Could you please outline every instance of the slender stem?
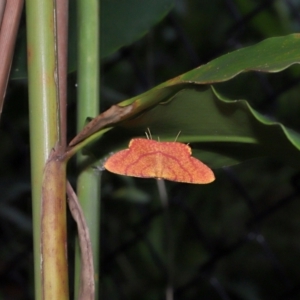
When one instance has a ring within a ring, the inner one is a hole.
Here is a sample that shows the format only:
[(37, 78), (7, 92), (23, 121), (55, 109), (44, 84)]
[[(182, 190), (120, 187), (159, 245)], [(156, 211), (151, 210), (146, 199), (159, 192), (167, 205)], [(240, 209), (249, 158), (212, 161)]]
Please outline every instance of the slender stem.
[(42, 231), (41, 239), (42, 269), (43, 299), (48, 300), (56, 299), (65, 300), (69, 300), (68, 289), (68, 270), (66, 256), (67, 244), (66, 221), (66, 163), (58, 159), (54, 150), (52, 156), (47, 162), (43, 177), (42, 200), (42, 221), (41, 225)]
[[(58, 299), (63, 300), (68, 299), (67, 246), (66, 248), (65, 199), (65, 167), (59, 162), (51, 162), (46, 169), (54, 172), (47, 173), (47, 176), (43, 176), (46, 161), (48, 161), (52, 149), (57, 148), (59, 140), (59, 109), (57, 80), (56, 31), (55, 9), (53, 0), (26, 0), (28, 69), (30, 125), (31, 171), (32, 183), (33, 220), (34, 234), (35, 299)], [(50, 234), (46, 237), (41, 237), (41, 232)], [(43, 214), (41, 210), (41, 204), (43, 200)], [(40, 252), (40, 247), (43, 251), (43, 257)], [(47, 182), (51, 183), (51, 187), (47, 186)], [(42, 292), (42, 277), (44, 288)], [(55, 216), (51, 215), (55, 211)], [(44, 185), (42, 190), (43, 178)]]
[(81, 207), (78, 200), (77, 196), (69, 182), (68, 181), (67, 186), (68, 202), (71, 214), (72, 214), (73, 218), (77, 224), (78, 234), (78, 238), (80, 246), (81, 256), (81, 270), (80, 287), (77, 300), (95, 300), (95, 290), (94, 269), (92, 249), (90, 238), (89, 230)]
[[(7, 1), (0, 0), (0, 14), (1, 18), (0, 25), (1, 23), (0, 40), (0, 55), (1, 59), (0, 70), (0, 117), (2, 111), (6, 89), (14, 51), (13, 51), (15, 44), (18, 29), (22, 10), (23, 6), (24, 0), (13, 0)], [(4, 16), (3, 15), (4, 10)]]
[(58, 61), (58, 79), (59, 85), (60, 119), (60, 144), (64, 150), (67, 143), (66, 139), (67, 135), (67, 68), (68, 36), (68, 0), (56, 0), (57, 14), (57, 27)]
[[(99, 60), (100, 51), (99, 47), (100, 5), (100, 0), (77, 0), (78, 22), (78, 106), (77, 123), (79, 132), (83, 127), (87, 117), (94, 117), (98, 115), (99, 111), (99, 86), (100, 82), (99, 75), (99, 69), (100, 65)], [(87, 221), (90, 233), (94, 258), (95, 284), (96, 299), (98, 299), (99, 271), (99, 255), (100, 215), (100, 175), (92, 169), (86, 169), (79, 175), (77, 185), (77, 194)], [(80, 254), (77, 250), (76, 257), (76, 284), (79, 285), (79, 274)], [(89, 158), (82, 154), (78, 154), (78, 161), (79, 164)]]
[(174, 265), (173, 267), (174, 261), (174, 253), (172, 227), (171, 218), (169, 208), (169, 202), (165, 182), (164, 180), (157, 180), (157, 184), (160, 197), (162, 205), (164, 212), (163, 216), (164, 218), (164, 225), (163, 244), (165, 251), (166, 257), (167, 273), (166, 296), (166, 300), (173, 300), (174, 298), (173, 277)]
[(7, 1), (5, 0), (0, 0), (0, 22), (1, 26), (0, 27), (2, 26), (2, 22), (5, 9)]

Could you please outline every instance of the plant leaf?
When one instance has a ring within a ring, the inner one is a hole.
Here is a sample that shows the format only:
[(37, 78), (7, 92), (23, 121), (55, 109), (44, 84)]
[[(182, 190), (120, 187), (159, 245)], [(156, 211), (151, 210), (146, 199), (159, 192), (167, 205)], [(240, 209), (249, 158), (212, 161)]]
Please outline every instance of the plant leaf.
[[(170, 11), (174, 4), (174, 0), (131, 0), (123, 1), (101, 0), (101, 54), (101, 59), (115, 52), (123, 46), (128, 45), (139, 39), (144, 35)], [(27, 77), (26, 46), (26, 33), (25, 24), (19, 30), (14, 58), (11, 70), (11, 79), (21, 79)], [(72, 72), (76, 70), (77, 42), (77, 37), (76, 5), (76, 1), (70, 1), (69, 10), (69, 34), (68, 57), (68, 71)]]
[[(229, 80), (240, 73), (252, 70), (267, 72), (277, 72), (286, 68), (293, 64), (300, 62), (300, 55), (297, 49), (300, 45), (299, 34), (293, 34), (285, 37), (274, 38), (268, 39), (256, 45), (239, 50), (220, 57), (207, 64), (168, 81), (140, 95), (122, 102), (118, 105), (121, 117), (117, 118), (112, 114), (105, 124), (99, 122), (107, 112), (100, 115), (89, 124), (89, 130), (78, 136), (71, 142), (71, 146), (85, 139), (97, 131), (105, 127), (118, 125), (103, 136), (102, 145), (105, 152), (122, 147), (126, 148), (130, 138), (137, 135), (141, 136), (145, 130), (149, 127), (152, 133), (165, 140), (173, 140), (179, 131), (182, 132), (178, 141), (193, 143), (191, 145), (195, 156), (214, 168), (238, 163), (246, 159), (263, 156), (274, 156), (283, 158), (292, 163), (298, 161), (300, 140), (298, 133), (285, 127), (281, 124), (270, 120), (250, 107), (247, 101), (243, 100), (230, 101), (222, 98), (215, 90), (208, 88), (207, 84)], [(105, 154), (98, 151), (100, 156)], [(114, 110), (118, 115), (118, 110)]]
[(125, 121), (105, 134), (101, 140), (101, 148), (97, 143), (93, 147), (93, 153), (99, 157), (118, 148), (127, 148), (130, 138), (142, 135), (149, 127), (154, 139), (158, 136), (161, 141), (173, 141), (180, 130), (179, 142), (190, 143), (194, 156), (200, 159), (211, 167), (216, 168), (236, 164), (248, 159), (268, 156), (280, 158), (292, 164), (300, 164), (300, 135), (292, 130), (285, 127), (281, 124), (270, 120), (250, 107), (249, 103), (244, 100), (231, 101), (223, 99), (213, 89), (200, 87), (196, 85), (190, 85), (190, 87), (181, 90), (166, 103), (160, 103), (136, 118)]
[(218, 82), (222, 82), (230, 79), (242, 72), (254, 71), (267, 72), (278, 72), (283, 70), (294, 64), (300, 64), (300, 54), (298, 50), (300, 46), (300, 34), (291, 34), (286, 36), (267, 39), (255, 45), (240, 49), (215, 59), (208, 63), (177, 77), (174, 82), (179, 82), (192, 81), (196, 83), (206, 84), (210, 84)]
[(130, 44), (147, 33), (153, 25), (157, 23), (169, 12), (173, 5), (174, 1), (172, 0), (132, 0), (122, 1), (102, 0), (101, 5), (101, 56), (102, 58), (116, 51), (122, 46)]

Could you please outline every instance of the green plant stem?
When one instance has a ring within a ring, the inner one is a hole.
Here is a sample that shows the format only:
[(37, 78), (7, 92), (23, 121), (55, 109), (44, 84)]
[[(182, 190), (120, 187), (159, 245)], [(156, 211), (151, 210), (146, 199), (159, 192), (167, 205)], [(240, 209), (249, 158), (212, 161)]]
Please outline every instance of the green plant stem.
[(172, 225), (170, 211), (169, 206), (168, 193), (167, 195), (166, 185), (164, 180), (156, 180), (158, 189), (163, 210), (163, 230), (164, 228), (163, 235), (163, 247), (165, 251), (166, 259), (167, 276), (166, 281), (166, 300), (173, 300), (174, 298), (173, 294), (174, 294), (173, 282), (174, 262), (174, 249), (173, 240)]
[[(100, 14), (100, 1), (96, 0), (77, 0), (78, 22), (78, 106), (77, 123), (79, 132), (83, 127), (87, 117), (94, 117), (98, 115), (99, 111), (99, 69), (100, 65), (99, 60), (100, 51), (99, 44), (100, 34), (99, 36)], [(100, 211), (100, 180), (99, 175), (95, 171), (88, 167), (81, 172), (78, 178), (77, 187), (77, 194), (87, 221), (88, 228), (89, 228), (94, 258), (95, 286), (96, 299), (98, 299), (99, 267), (99, 259)], [(76, 285), (79, 284), (80, 256), (79, 250), (76, 253), (76, 271), (75, 273)], [(78, 159), (79, 166), (90, 158), (79, 152)], [(78, 292), (78, 285), (76, 289)]]
[[(57, 283), (51, 284), (51, 277), (48, 276), (51, 287), (51, 291), (52, 299), (68, 300), (68, 291), (67, 284), (68, 282), (66, 246), (66, 238), (63, 234), (58, 244), (51, 240), (47, 241), (49, 245), (41, 245), (41, 233), (45, 228), (41, 230), (42, 226), (41, 215), (41, 208), (43, 175), (45, 164), (49, 157), (52, 149), (56, 147), (59, 143), (58, 89), (56, 80), (57, 76), (56, 63), (56, 52), (54, 6), (54, 1), (50, 0), (38, 1), (40, 0), (27, 0), (26, 4), (28, 68), (29, 92), (30, 128), (31, 170), (34, 238), (34, 258), (35, 280), (35, 299), (50, 299), (47, 288), (42, 291), (42, 280), (45, 271), (51, 271), (44, 266), (52, 266), (52, 275), (59, 276), (53, 279)], [(55, 178), (50, 177), (51, 183), (55, 188), (53, 192), (48, 195), (49, 199), (52, 203), (52, 207), (61, 205), (62, 197), (66, 196), (58, 193), (63, 193), (64, 189), (56, 189), (57, 185), (65, 180), (65, 168), (59, 169), (60, 176)], [(66, 228), (65, 219), (65, 206), (63, 205), (59, 213), (53, 221), (60, 220), (59, 227), (55, 227), (56, 233), (50, 237), (65, 233)], [(41, 257), (40, 249), (48, 250), (52, 247), (54, 255)], [(51, 207), (50, 210), (42, 212), (45, 218), (50, 217)], [(61, 261), (59, 265), (55, 264), (57, 261)], [(60, 257), (55, 256), (60, 252)]]
[(58, 159), (54, 150), (52, 156), (47, 162), (43, 176), (42, 201), (42, 222), (41, 226), (42, 230), (41, 241), (42, 267), (43, 300), (49, 300), (56, 299), (65, 300), (69, 299), (68, 292), (68, 270), (66, 256), (67, 243), (66, 222), (66, 163)]

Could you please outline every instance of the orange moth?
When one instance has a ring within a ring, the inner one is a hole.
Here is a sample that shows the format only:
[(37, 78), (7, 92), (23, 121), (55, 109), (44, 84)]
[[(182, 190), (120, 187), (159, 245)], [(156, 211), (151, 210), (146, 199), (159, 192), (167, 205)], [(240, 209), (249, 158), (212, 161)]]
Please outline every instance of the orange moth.
[(216, 180), (213, 171), (206, 165), (199, 160), (191, 156), (192, 152), (190, 147), (186, 144), (178, 142), (162, 142), (149, 139), (137, 138), (131, 140), (129, 144), (129, 148), (118, 152), (109, 157), (104, 164), (104, 168), (113, 173), (129, 176), (146, 178), (167, 179), (165, 180), (197, 184), (206, 184)]

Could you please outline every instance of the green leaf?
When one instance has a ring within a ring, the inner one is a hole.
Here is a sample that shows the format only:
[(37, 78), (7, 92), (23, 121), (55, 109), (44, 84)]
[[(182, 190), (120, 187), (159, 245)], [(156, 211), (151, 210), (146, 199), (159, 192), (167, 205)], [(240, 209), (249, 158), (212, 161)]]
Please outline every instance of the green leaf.
[(144, 35), (150, 30), (153, 25), (157, 23), (169, 12), (173, 5), (174, 1), (172, 0), (129, 0), (125, 1), (107, 0), (102, 0), (101, 5), (101, 56), (102, 58), (116, 51), (122, 46), (130, 44)]
[[(101, 7), (101, 59), (115, 52), (121, 47), (132, 43), (143, 36), (171, 10), (174, 0), (129, 0), (125, 1), (107, 0), (101, 0)], [(26, 31), (24, 26), (19, 29), (15, 53), (11, 71), (11, 78), (16, 79), (27, 78), (26, 51)], [(76, 71), (77, 36), (76, 5), (76, 1), (70, 1), (69, 10), (69, 33), (68, 56), (68, 66), (69, 72)]]
[(184, 74), (174, 79), (176, 82), (189, 81), (204, 84), (210, 84), (225, 81), (230, 79), (242, 72), (254, 71), (267, 72), (279, 72), (294, 64), (300, 64), (300, 54), (299, 50), (300, 44), (300, 34), (292, 34), (286, 36), (267, 39), (255, 45), (240, 49), (220, 57), (210, 62)]
[(161, 103), (134, 119), (125, 121), (105, 134), (101, 140), (101, 147), (96, 144), (93, 148), (94, 155), (101, 156), (117, 148), (127, 148), (129, 140), (134, 137), (145, 137), (144, 133), (149, 127), (154, 139), (158, 138), (162, 141), (174, 141), (177, 133), (181, 131), (178, 141), (190, 144), (194, 156), (199, 158), (213, 168), (217, 168), (239, 163), (245, 160), (258, 157), (275, 157), (283, 159), (290, 163), (300, 165), (300, 135), (292, 130), (285, 127), (281, 124), (270, 120), (252, 109), (246, 100), (229, 101), (224, 99), (209, 87), (203, 88), (194, 84), (180, 91), (167, 102)]
[[(154, 136), (159, 136), (161, 140), (174, 140), (177, 133), (182, 131), (178, 141), (191, 143), (194, 155), (214, 168), (235, 164), (251, 158), (266, 156), (278, 157), (296, 165), (300, 164), (299, 153), (300, 139), (299, 134), (277, 122), (272, 121), (251, 108), (247, 101), (243, 100), (230, 101), (225, 99), (214, 90), (212, 90), (205, 84), (229, 80), (240, 73), (252, 70), (268, 72), (276, 72), (300, 61), (300, 55), (298, 49), (300, 45), (299, 35), (295, 34), (284, 37), (268, 39), (256, 45), (242, 49), (220, 57), (207, 64), (168, 81), (140, 95), (122, 102), (118, 105), (100, 115), (87, 125), (79, 139), (75, 139), (70, 143), (74, 145), (102, 128), (118, 125), (102, 136), (101, 145), (104, 152), (95, 151), (96, 155), (100, 157), (117, 148), (126, 148), (130, 138), (142, 135), (149, 127)], [(104, 132), (95, 134), (95, 138)]]

